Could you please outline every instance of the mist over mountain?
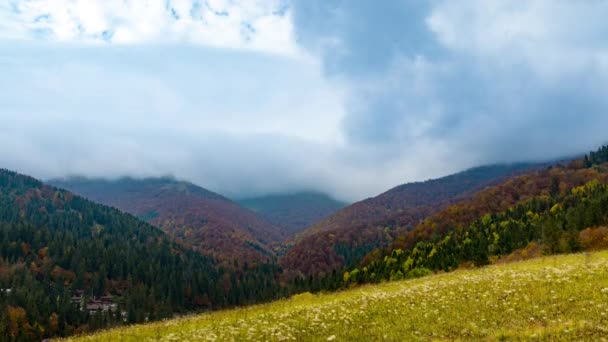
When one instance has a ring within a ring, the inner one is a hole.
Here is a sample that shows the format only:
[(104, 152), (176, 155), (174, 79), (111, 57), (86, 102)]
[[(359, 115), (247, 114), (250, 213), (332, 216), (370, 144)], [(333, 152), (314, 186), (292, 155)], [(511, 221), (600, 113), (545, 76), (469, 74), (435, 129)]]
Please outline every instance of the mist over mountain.
[(330, 215), (347, 205), (347, 203), (336, 200), (325, 194), (316, 192), (297, 192), (299, 193), (276, 194), (237, 200), (239, 204), (255, 212), (273, 224), (284, 229), (287, 233), (292, 234), (296, 233)]

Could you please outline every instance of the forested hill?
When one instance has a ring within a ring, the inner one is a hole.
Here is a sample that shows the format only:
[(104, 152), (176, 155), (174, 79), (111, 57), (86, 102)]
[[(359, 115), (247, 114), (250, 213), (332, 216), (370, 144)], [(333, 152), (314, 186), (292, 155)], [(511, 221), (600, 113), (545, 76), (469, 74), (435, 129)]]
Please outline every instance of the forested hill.
[(346, 206), (346, 203), (338, 201), (325, 194), (316, 192), (299, 192), (297, 193), (279, 194), (269, 195), (238, 200), (239, 204), (253, 211), (275, 225), (281, 228), (289, 234), (294, 234), (334, 213), (338, 210)]
[(242, 265), (244, 261), (260, 261), (265, 262), (274, 259), (274, 253), (270, 245), (282, 240), (284, 235), (277, 227), (258, 216), (253, 212), (220, 195), (190, 183), (167, 177), (138, 179), (124, 178), (115, 180), (93, 179), (79, 177), (49, 181), (54, 185), (71, 191), (99, 203), (112, 206), (137, 216), (160, 228), (175, 238), (203, 253), (209, 255), (229, 265), (233, 265), (235, 260)]
[(526, 171), (538, 167), (542, 164), (518, 163), (514, 164), (506, 164), (483, 166), (473, 168), (440, 178), (419, 182), (409, 183), (397, 186), (377, 196), (353, 204), (339, 211), (335, 214), (303, 231), (299, 236), (301, 238), (322, 231), (329, 231), (349, 226), (355, 226), (361, 224), (373, 224), (384, 221), (389, 217), (404, 210), (428, 206), (435, 206), (447, 200), (451, 200), (468, 193), (472, 193), (501, 181), (507, 177), (520, 174)]
[(277, 269), (269, 265), (251, 263), (241, 272), (227, 273), (211, 259), (173, 242), (164, 232), (132, 216), (44, 184), (35, 179), (5, 170), (0, 171), (0, 340), (40, 340), (46, 337), (66, 335), (110, 325), (136, 322), (170, 316), (174, 313), (248, 303), (275, 298), (281, 294), (274, 281)]
[(443, 208), (457, 199), (462, 198), (484, 188), (501, 182), (508, 178), (539, 167), (541, 164), (520, 163), (516, 164), (487, 166), (475, 168), (442, 178), (421, 182), (405, 184), (394, 188), (378, 196), (350, 205), (298, 234), (294, 240), (294, 245), (280, 261), (283, 267), (305, 275), (316, 274), (329, 274), (343, 267), (357, 262), (372, 250), (390, 243), (393, 239), (417, 225), (419, 221)]
[(434, 271), (447, 271), (466, 265), (483, 265), (503, 259), (508, 260), (526, 258), (534, 255), (573, 252), (583, 249), (608, 248), (608, 229), (601, 227), (608, 224), (608, 167), (608, 148), (603, 147), (581, 160), (574, 161), (566, 166), (557, 166), (520, 176), (502, 184), (477, 193), (472, 198), (461, 201), (427, 218), (411, 231), (398, 237), (389, 248), (372, 252), (364, 260), (360, 267), (354, 268), (344, 278), (349, 282), (370, 282), (416, 276)]

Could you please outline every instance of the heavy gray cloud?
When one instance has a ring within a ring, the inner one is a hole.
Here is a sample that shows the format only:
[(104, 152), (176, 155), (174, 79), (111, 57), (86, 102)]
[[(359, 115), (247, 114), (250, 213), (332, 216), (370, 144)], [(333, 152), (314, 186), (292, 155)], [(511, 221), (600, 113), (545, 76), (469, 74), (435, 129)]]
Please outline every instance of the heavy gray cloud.
[(328, 78), (348, 79), (351, 85), (343, 127), (347, 141), (354, 145), (374, 145), (381, 149), (393, 151), (393, 158), (426, 150), (423, 146), (444, 149), (452, 165), (491, 162), (551, 158), (582, 151), (608, 139), (602, 128), (608, 123), (608, 42), (605, 38), (608, 34), (608, 4), (601, 1), (538, 0), (519, 2), (505, 0), (489, 1), (421, 1), (411, 0), (378, 2), (362, 1), (321, 1), (295, 0), (294, 5), (295, 34), (302, 44), (322, 58)]
[(293, 16), (298, 42), (322, 56), (326, 70), (329, 74), (346, 72), (352, 75), (362, 74), (372, 76), (387, 69), (398, 55), (415, 56), (421, 53), (432, 53), (436, 47), (431, 33), (426, 27), (425, 20), (431, 11), (430, 2), (423, 0), (389, 1), (378, 2), (361, 0), (350, 1), (346, 0), (312, 1), (293, 1)]

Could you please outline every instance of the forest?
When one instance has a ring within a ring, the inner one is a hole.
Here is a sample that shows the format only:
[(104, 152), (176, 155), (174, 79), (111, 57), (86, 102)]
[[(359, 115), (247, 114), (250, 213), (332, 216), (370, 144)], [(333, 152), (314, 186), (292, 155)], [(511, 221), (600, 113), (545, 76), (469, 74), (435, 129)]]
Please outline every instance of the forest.
[(225, 267), (232, 267), (234, 260), (245, 260), (266, 263), (273, 260), (271, 244), (281, 241), (283, 237), (281, 230), (252, 212), (223, 196), (186, 181), (180, 181), (170, 177), (164, 177), (137, 179), (126, 177), (113, 180), (76, 177), (50, 180), (51, 185), (64, 189), (98, 203), (114, 207), (137, 217), (160, 229), (176, 240), (217, 261), (221, 261)]

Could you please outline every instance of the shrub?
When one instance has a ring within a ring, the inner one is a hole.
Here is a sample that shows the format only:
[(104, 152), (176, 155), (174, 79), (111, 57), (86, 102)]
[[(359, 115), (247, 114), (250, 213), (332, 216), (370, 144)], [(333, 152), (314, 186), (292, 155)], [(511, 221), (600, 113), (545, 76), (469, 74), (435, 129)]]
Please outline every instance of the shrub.
[(585, 229), (580, 232), (580, 242), (582, 246), (585, 250), (597, 250), (604, 249), (608, 248), (608, 227), (596, 227), (594, 228), (589, 228)]

